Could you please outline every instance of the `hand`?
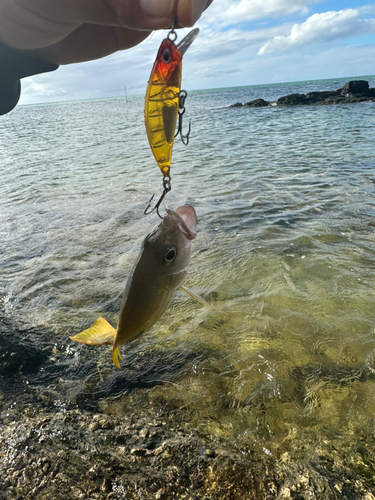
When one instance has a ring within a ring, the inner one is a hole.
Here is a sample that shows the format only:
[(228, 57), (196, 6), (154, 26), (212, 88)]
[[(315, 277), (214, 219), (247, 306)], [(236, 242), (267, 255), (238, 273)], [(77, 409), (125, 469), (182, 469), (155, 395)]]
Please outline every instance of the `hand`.
[(152, 30), (167, 28), (172, 25), (174, 14), (177, 14), (179, 25), (184, 27), (191, 26), (195, 23), (212, 0), (0, 0), (0, 40), (9, 46), (21, 49), (31, 49), (33, 53), (55, 64), (66, 64), (100, 58), (117, 51), (135, 46), (146, 38)]

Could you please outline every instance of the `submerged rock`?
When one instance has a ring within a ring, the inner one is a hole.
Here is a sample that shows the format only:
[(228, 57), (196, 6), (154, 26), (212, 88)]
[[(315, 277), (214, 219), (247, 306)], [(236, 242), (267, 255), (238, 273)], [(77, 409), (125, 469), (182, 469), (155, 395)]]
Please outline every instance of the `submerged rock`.
[(318, 498), (322, 500), (371, 498), (371, 481), (352, 481), (352, 474), (345, 464), (333, 463), (328, 457), (316, 455), (308, 461), (292, 461), (287, 451), (278, 458), (258, 451), (255, 442), (253, 449), (238, 449), (210, 436), (199, 436), (195, 430), (186, 426), (175, 429), (172, 416), (169, 412), (155, 416), (148, 413), (118, 417), (74, 410), (63, 413), (40, 413), (31, 408), (24, 417), (10, 427), (2, 426), (0, 430), (1, 476), (0, 499), (44, 500), (89, 499), (105, 500), (109, 499), (145, 500), (182, 498), (200, 500), (238, 500), (305, 499)]
[(17, 324), (4, 317), (0, 317), (0, 375), (5, 377), (12, 376), (16, 373), (22, 374), (33, 373), (37, 371), (42, 364), (46, 362), (51, 352), (51, 347), (47, 346), (45, 347), (38, 343), (36, 339), (41, 338), (41, 333), (40, 329), (32, 328)]
[[(83, 349), (79, 359), (58, 346), (54, 348), (54, 362), (45, 363), (50, 354), (47, 342), (37, 342), (44, 332), (19, 327), (4, 319), (0, 330), (3, 335), (4, 372), (9, 375), (0, 394), (0, 500), (64, 500), (68, 499), (97, 500), (167, 500), (171, 499), (218, 500), (352, 499), (371, 500), (375, 491), (374, 454), (375, 439), (372, 434), (359, 433), (353, 430), (354, 439), (339, 435), (321, 442), (314, 436), (314, 446), (309, 446), (309, 433), (290, 431), (274, 449), (266, 449), (265, 441), (252, 436), (252, 425), (234, 437), (229, 431), (233, 421), (220, 423), (220, 412), (213, 419), (209, 412), (197, 421), (196, 408), (183, 398), (183, 390), (178, 387), (179, 378), (193, 372), (202, 353), (181, 351), (180, 357), (168, 350), (162, 352), (157, 349), (141, 352), (130, 345), (124, 355), (124, 370), (115, 372), (105, 352), (100, 362), (100, 356)], [(292, 399), (302, 408), (322, 383), (333, 387), (373, 381), (372, 370), (360, 367), (345, 368), (334, 365), (320, 366), (320, 371), (313, 365), (293, 367), (287, 385)], [(233, 416), (243, 418), (256, 411), (257, 405), (265, 406), (260, 395), (244, 403)], [(226, 400), (225, 386), (218, 380), (221, 402), (217, 409), (227, 413), (231, 399)], [(30, 366), (9, 363), (10, 352), (26, 357)], [(314, 417), (306, 412), (304, 425), (310, 428)], [(17, 342), (30, 349), (30, 355), (18, 349)], [(14, 384), (13, 392), (3, 390), (10, 383)], [(168, 395), (167, 386), (176, 387), (176, 391)], [(160, 391), (151, 393), (160, 384)], [(214, 353), (210, 348), (207, 359)], [(206, 365), (212, 372), (215, 366)], [(69, 341), (63, 341), (64, 349)]]
[[(319, 91), (303, 94), (295, 93), (281, 97), (277, 100), (276, 105), (281, 106), (308, 105), (317, 104), (317, 105), (340, 104), (346, 103), (371, 102), (375, 102), (375, 88), (369, 88), (369, 83), (364, 80), (354, 80), (346, 83), (343, 87), (333, 91)], [(234, 108), (241, 107), (258, 107), (270, 105), (270, 103), (262, 99), (256, 99), (247, 103), (243, 104), (239, 102), (228, 107)]]

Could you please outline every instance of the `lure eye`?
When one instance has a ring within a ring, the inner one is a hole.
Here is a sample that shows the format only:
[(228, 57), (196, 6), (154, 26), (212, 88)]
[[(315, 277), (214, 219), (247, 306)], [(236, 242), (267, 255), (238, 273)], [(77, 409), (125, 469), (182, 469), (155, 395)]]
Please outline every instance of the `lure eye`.
[(168, 263), (174, 261), (177, 255), (177, 248), (175, 247), (171, 247), (170, 249), (169, 247), (164, 257), (165, 262)]
[(170, 53), (169, 49), (166, 49), (163, 54), (162, 59), (163, 57), (163, 62), (168, 63), (170, 62)]

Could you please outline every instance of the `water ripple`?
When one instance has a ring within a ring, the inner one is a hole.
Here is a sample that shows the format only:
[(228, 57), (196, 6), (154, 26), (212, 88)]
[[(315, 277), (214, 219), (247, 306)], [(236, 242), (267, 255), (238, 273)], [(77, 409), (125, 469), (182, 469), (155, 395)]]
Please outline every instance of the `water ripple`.
[[(229, 104), (258, 97), (276, 99), (285, 87), (266, 87), (190, 93), (187, 113), (193, 127), (189, 147), (175, 144), (172, 167), (172, 191), (166, 201), (172, 207), (191, 202), (197, 210), (199, 225), (187, 284), (229, 314), (213, 313), (179, 295), (156, 327), (126, 351), (126, 373), (113, 373), (108, 349), (89, 350), (75, 346), (71, 349), (80, 359), (62, 347), (58, 351), (58, 361), (38, 378), (37, 385), (51, 384), (52, 400), (89, 406), (100, 399), (144, 389), (144, 405), (171, 404), (191, 409), (199, 426), (203, 417), (213, 423), (219, 411), (221, 424), (207, 424), (208, 428), (227, 436), (229, 423), (234, 436), (244, 436), (248, 429), (271, 448), (282, 444), (290, 426), (307, 433), (305, 425), (320, 429), (329, 413), (342, 416), (331, 421), (343, 431), (360, 414), (373, 414), (375, 409), (371, 377), (363, 375), (373, 369), (375, 310), (375, 209), (374, 138), (375, 117), (371, 103), (342, 106), (247, 109), (228, 109)], [(147, 144), (143, 122), (143, 99), (133, 98), (128, 105), (121, 99), (20, 107), (0, 122), (0, 138), (2, 181), (0, 188), (0, 304), (8, 316), (51, 330), (50, 344), (69, 345), (68, 335), (85, 327), (102, 314), (115, 324), (127, 276), (143, 239), (158, 219), (141, 215), (150, 196), (161, 188), (161, 177)], [(351, 410), (342, 412), (345, 400)]]

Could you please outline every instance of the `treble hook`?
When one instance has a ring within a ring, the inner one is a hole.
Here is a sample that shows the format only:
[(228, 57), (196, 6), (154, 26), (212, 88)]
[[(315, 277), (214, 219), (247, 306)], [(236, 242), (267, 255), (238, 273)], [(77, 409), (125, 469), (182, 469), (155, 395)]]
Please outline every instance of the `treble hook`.
[(174, 137), (175, 139), (180, 133), (181, 141), (182, 141), (184, 145), (188, 145), (189, 141), (189, 137), (191, 130), (191, 123), (189, 120), (189, 127), (188, 131), (186, 135), (183, 135), (182, 130), (183, 114), (184, 116), (185, 110), (185, 101), (188, 95), (186, 91), (182, 90), (181, 90), (179, 94), (179, 108), (178, 112), (179, 118), (177, 131)]
[(154, 207), (150, 210), (149, 209), (151, 205), (151, 203), (155, 195), (153, 194), (145, 210), (144, 211), (144, 215), (147, 215), (151, 213), (155, 210), (156, 210), (158, 216), (162, 219), (163, 219), (159, 212), (159, 207), (161, 203), (166, 195), (171, 189), (171, 178), (168, 176), (163, 179), (163, 192), (160, 198)]

